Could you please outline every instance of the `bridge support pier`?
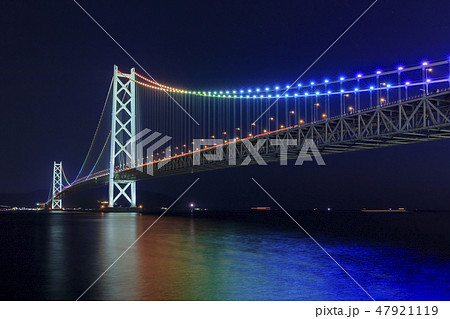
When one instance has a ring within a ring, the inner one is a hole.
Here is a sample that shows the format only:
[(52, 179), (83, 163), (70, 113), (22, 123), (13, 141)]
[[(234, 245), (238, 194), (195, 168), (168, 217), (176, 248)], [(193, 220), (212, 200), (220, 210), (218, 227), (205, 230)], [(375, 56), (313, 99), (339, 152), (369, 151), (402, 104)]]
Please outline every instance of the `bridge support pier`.
[(62, 208), (62, 198), (60, 197), (55, 197), (61, 192), (62, 188), (62, 162), (57, 163), (59, 162), (54, 161), (53, 175), (52, 192), (52, 196), (51, 209), (54, 210), (61, 210)]
[(108, 206), (113, 207), (122, 196), (129, 202), (131, 207), (136, 207), (136, 184), (135, 180), (118, 179), (115, 172), (121, 167), (125, 167), (132, 168), (136, 166), (136, 145), (132, 141), (132, 137), (136, 136), (136, 105), (135, 82), (133, 81), (135, 78), (134, 67), (129, 74), (123, 74), (119, 72), (117, 66), (114, 66), (113, 85), (112, 110), (111, 140), (110, 149), (109, 188), (109, 199)]

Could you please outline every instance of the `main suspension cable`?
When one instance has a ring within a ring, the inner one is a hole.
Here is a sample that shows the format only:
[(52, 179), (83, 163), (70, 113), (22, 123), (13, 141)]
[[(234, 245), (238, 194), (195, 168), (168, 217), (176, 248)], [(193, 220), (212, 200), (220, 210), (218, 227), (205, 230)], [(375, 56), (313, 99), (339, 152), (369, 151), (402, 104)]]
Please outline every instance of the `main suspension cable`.
[(99, 156), (96, 161), (92, 169), (85, 179), (85, 180), (89, 178), (96, 167), (107, 145), (111, 135), (111, 131), (110, 130), (107, 138), (104, 144)]
[(94, 144), (100, 126), (109, 97), (114, 80), (112, 77), (111, 82), (108, 91), (107, 96), (105, 101), (104, 106), (101, 113), (101, 116), (97, 125), (97, 127), (93, 138), (86, 156), (82, 165), (75, 179), (73, 180), (75, 181), (78, 179), (86, 163)]

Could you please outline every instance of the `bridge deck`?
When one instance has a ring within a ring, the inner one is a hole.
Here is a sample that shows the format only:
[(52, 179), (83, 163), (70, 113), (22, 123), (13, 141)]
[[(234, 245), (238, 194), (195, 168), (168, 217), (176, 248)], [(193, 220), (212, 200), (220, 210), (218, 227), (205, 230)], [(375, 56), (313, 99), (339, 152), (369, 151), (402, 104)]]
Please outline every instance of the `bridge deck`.
[[(304, 140), (313, 139), (322, 155), (362, 150), (450, 138), (450, 90), (435, 91), (427, 96), (419, 96), (387, 105), (383, 105), (311, 123), (302, 124), (248, 138), (254, 145), (257, 140), (265, 140), (259, 152), (267, 162), (278, 161), (280, 157), (280, 146), (271, 145), (269, 139), (296, 139), (298, 144), (289, 146), (288, 151), (288, 158), (297, 158)], [(250, 154), (242, 139), (222, 145), (225, 155), (223, 161), (208, 161), (204, 159), (203, 154), (215, 154), (217, 146), (196, 151), (201, 155), (200, 165), (193, 165), (193, 152), (173, 157), (164, 166), (159, 169), (154, 165), (153, 175), (146, 174), (148, 164), (135, 168), (130, 168), (115, 172), (115, 179), (120, 181), (127, 180), (139, 180), (234, 167), (228, 164), (228, 158), (231, 143), (236, 147), (236, 167)], [(108, 183), (108, 172), (103, 172), (86, 180), (75, 183), (63, 189), (61, 195), (87, 188)], [(253, 159), (250, 164), (256, 163)]]

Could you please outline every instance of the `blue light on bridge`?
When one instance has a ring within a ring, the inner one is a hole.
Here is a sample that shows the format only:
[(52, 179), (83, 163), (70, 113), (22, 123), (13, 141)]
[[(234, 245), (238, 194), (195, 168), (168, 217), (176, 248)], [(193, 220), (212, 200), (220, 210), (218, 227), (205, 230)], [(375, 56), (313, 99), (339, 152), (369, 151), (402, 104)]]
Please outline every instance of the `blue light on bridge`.
[[(365, 92), (370, 90), (383, 90), (378, 84), (365, 87), (360, 86), (360, 79), (367, 78), (376, 77), (377, 83), (381, 76), (389, 74), (397, 73), (400, 81), (400, 75), (406, 74), (406, 71), (410, 71), (416, 69), (428, 70), (429, 65), (436, 65), (427, 60), (423, 60), (414, 67), (409, 68), (403, 64), (399, 64), (393, 68), (387, 71), (376, 69), (373, 73), (365, 74), (361, 72), (356, 73), (354, 77), (348, 79), (344, 76), (339, 76), (338, 81), (328, 78), (323, 78), (323, 80), (318, 82), (312, 81), (307, 81), (306, 86), (309, 90), (310, 95), (320, 95), (320, 96), (328, 94), (347, 93)], [(196, 95), (211, 96), (223, 98), (238, 98), (239, 96), (235, 94), (239, 92), (245, 97), (244, 93), (247, 92), (251, 97), (258, 92), (257, 97), (260, 98), (269, 98), (267, 93), (280, 90), (287, 92), (297, 86), (297, 88), (295, 95), (293, 91), (290, 95), (283, 94), (279, 96), (292, 97), (290, 98), (309, 95), (301, 92), (299, 87), (303, 87), (303, 84), (296, 81), (293, 84), (280, 86), (279, 85), (271, 86), (256, 87), (249, 89), (219, 91), (191, 91), (174, 89), (176, 92), (187, 93)], [(398, 89), (400, 85), (415, 85), (414, 82), (407, 84), (403, 80), (403, 84), (399, 81), (397, 87), (397, 83), (392, 84), (383, 83), (384, 88), (388, 90), (393, 88)], [(358, 82), (357, 87), (353, 89), (343, 87), (344, 82), (348, 81)], [(314, 91), (314, 88), (320, 88), (320, 84), (327, 88), (332, 88), (333, 90), (329, 91), (325, 89), (323, 92), (318, 93)], [(424, 76), (424, 79), (425, 83), (433, 83), (435, 81)], [(339, 83), (340, 80), (340, 88), (335, 88), (328, 84), (333, 83)], [(260, 95), (265, 91), (266, 95)], [(448, 63), (450, 63), (450, 56), (448, 59)], [(274, 93), (271, 97), (275, 97)]]

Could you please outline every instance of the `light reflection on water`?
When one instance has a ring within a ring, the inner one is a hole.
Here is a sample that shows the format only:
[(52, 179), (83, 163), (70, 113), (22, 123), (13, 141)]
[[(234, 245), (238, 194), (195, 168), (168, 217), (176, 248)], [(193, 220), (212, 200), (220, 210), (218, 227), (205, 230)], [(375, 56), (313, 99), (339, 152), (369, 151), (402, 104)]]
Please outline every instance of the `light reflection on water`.
[[(368, 300), (368, 296), (327, 256), (307, 237), (299, 229), (256, 225), (235, 220), (202, 219), (164, 216), (86, 293), (82, 300)], [(0, 299), (63, 299), (74, 300), (155, 220), (155, 216), (119, 213), (100, 215), (76, 213), (43, 216), (0, 216), (0, 241), (4, 258), (0, 261), (1, 271)], [(417, 300), (446, 299), (450, 298), (449, 263), (447, 258), (423, 255), (409, 250), (354, 238), (346, 239), (312, 233), (335, 259), (377, 300)]]

